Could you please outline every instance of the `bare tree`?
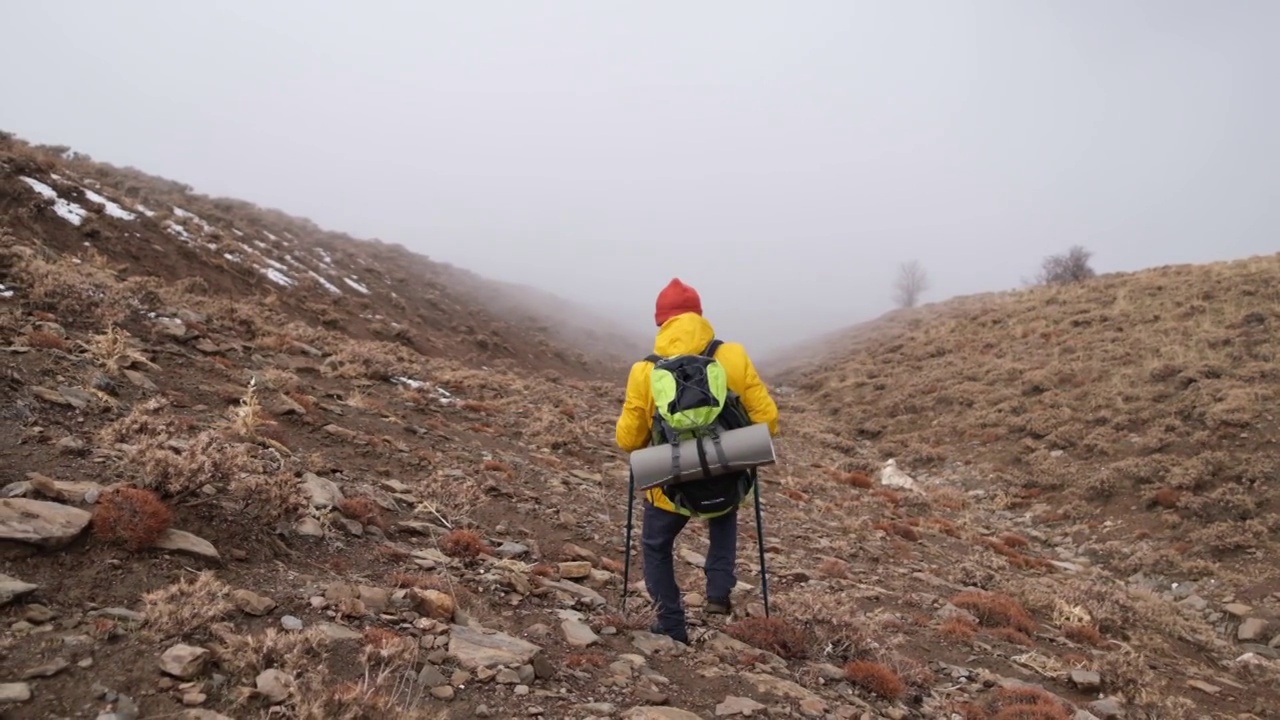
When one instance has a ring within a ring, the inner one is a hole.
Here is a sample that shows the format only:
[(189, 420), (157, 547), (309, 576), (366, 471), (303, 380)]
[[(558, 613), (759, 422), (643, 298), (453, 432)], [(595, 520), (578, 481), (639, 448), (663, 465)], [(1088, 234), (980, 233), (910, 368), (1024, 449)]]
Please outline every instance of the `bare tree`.
[(1052, 284), (1066, 284), (1080, 282), (1096, 276), (1095, 272), (1089, 264), (1092, 253), (1079, 245), (1073, 245), (1066, 253), (1047, 257), (1043, 260), (1040, 271), (1034, 280), (1035, 284), (1045, 285)]
[(898, 274), (894, 284), (894, 300), (899, 307), (906, 308), (915, 307), (918, 303), (921, 295), (928, 287), (928, 281), (925, 271), (918, 261), (913, 260), (899, 265)]

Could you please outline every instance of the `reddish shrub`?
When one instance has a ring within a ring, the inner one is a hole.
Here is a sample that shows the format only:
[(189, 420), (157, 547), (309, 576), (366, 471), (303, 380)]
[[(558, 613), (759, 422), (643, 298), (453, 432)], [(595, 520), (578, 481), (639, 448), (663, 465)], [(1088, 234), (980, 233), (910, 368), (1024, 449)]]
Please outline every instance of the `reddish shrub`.
[(44, 330), (33, 330), (26, 337), (26, 344), (33, 348), (66, 351), (70, 346), (66, 339), (54, 333)]
[(314, 397), (298, 390), (294, 390), (287, 393), (287, 396), (301, 407), (308, 413), (313, 413), (317, 408), (317, 402)]
[(95, 507), (91, 521), (93, 533), (104, 540), (122, 544), (131, 551), (139, 551), (153, 545), (158, 538), (171, 527), (173, 516), (172, 510), (161, 499), (157, 493), (144, 489), (129, 487), (119, 487), (102, 493)]
[(845, 677), (852, 683), (875, 695), (887, 700), (896, 700), (906, 692), (906, 686), (897, 673), (890, 668), (882, 664), (869, 661), (853, 661), (844, 666)]
[(554, 577), (558, 572), (556, 567), (547, 563), (540, 562), (530, 567), (530, 573), (535, 576), (542, 577)]
[(1038, 625), (1024, 607), (1016, 599), (1001, 593), (978, 590), (962, 592), (951, 598), (951, 604), (968, 611), (975, 616), (982, 625), (994, 628), (1009, 628), (1026, 633), (1033, 633)]
[(966, 617), (957, 615), (948, 618), (942, 622), (939, 628), (939, 633), (945, 638), (957, 641), (969, 641), (976, 635), (977, 629), (977, 624), (973, 621)]
[(887, 534), (899, 537), (912, 542), (918, 542), (922, 539), (920, 533), (913, 527), (909, 524), (897, 521), (879, 521), (873, 525), (874, 528)]
[(1071, 715), (1064, 703), (1046, 690), (1037, 687), (1024, 686), (1000, 688), (990, 702), (990, 710), (996, 712), (992, 720), (1071, 720)]
[(1062, 629), (1063, 635), (1068, 639), (1076, 643), (1097, 647), (1105, 644), (1105, 639), (1097, 626), (1093, 624), (1067, 624)]
[(849, 575), (849, 566), (847, 562), (835, 558), (827, 557), (818, 565), (818, 572), (825, 576), (835, 578), (847, 578)]
[(869, 489), (874, 486), (874, 482), (870, 476), (862, 472), (855, 471), (839, 476), (838, 481), (842, 484), (862, 489)]
[(482, 554), (492, 554), (493, 550), (478, 533), (470, 530), (460, 529), (453, 529), (440, 539), (440, 551), (451, 557), (469, 559)]
[(744, 643), (787, 659), (800, 659), (808, 657), (810, 652), (811, 638), (803, 628), (776, 617), (767, 618), (753, 617), (743, 619), (726, 625), (724, 629), (727, 634)]
[(389, 529), (389, 524), (386, 519), (383, 509), (374, 501), (370, 498), (365, 496), (351, 496), (343, 499), (339, 504), (338, 508), (346, 516), (359, 522), (363, 525), (370, 525), (385, 531)]
[(884, 501), (891, 506), (896, 507), (902, 502), (903, 498), (902, 494), (891, 489), (883, 487), (875, 488), (870, 494)]
[(808, 501), (809, 496), (802, 492), (791, 488), (783, 489), (781, 494), (790, 499), (797, 502), (803, 503)]
[(1004, 533), (998, 536), (998, 541), (1006, 547), (1013, 549), (1023, 548), (1029, 545), (1029, 541), (1025, 538), (1015, 533)]
[(1181, 498), (1182, 494), (1179, 490), (1168, 487), (1164, 487), (1155, 491), (1151, 496), (1149, 500), (1150, 503), (1165, 509), (1173, 509), (1177, 507)]
[(1033, 646), (1034, 642), (1027, 634), (1012, 628), (998, 628), (993, 630), (991, 634), (995, 637), (1011, 644), (1027, 647)]

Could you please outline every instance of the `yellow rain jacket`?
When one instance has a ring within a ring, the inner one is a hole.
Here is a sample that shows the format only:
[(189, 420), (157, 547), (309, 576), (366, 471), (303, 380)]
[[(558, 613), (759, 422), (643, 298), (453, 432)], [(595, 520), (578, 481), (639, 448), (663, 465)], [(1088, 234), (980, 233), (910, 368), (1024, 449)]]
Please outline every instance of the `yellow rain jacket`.
[[(739, 343), (725, 342), (716, 351), (716, 358), (725, 368), (728, 387), (740, 396), (753, 422), (767, 424), (772, 435), (778, 435), (778, 409), (744, 347)], [(625, 402), (616, 424), (616, 442), (623, 451), (632, 452), (648, 446), (651, 442), (652, 422), (657, 409), (651, 393), (650, 379), (653, 363), (643, 359), (633, 364), (628, 377)], [(654, 353), (663, 357), (702, 352), (715, 336), (714, 327), (699, 314), (690, 312), (674, 316), (661, 326), (655, 339)], [(659, 487), (646, 490), (646, 498), (659, 509), (682, 514), (689, 514), (676, 508)]]

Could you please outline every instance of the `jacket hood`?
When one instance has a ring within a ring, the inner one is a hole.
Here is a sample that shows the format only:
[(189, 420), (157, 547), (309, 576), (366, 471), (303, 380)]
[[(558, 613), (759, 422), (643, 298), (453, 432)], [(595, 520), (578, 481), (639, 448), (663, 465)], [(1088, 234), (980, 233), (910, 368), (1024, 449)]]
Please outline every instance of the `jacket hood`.
[(655, 354), (665, 357), (683, 354), (700, 354), (715, 337), (715, 331), (710, 322), (697, 313), (688, 312), (672, 317), (663, 324), (655, 337), (654, 348)]

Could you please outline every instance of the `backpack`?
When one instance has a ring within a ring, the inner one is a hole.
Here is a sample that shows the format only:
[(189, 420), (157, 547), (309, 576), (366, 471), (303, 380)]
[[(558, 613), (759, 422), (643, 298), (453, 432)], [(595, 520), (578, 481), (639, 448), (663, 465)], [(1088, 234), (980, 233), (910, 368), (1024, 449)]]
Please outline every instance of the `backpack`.
[(723, 341), (714, 338), (702, 353), (679, 355), (669, 358), (649, 354), (645, 359), (654, 363), (650, 383), (656, 408), (650, 445), (668, 444), (672, 453), (672, 477), (680, 476), (680, 442), (697, 437), (711, 439), (716, 457), (708, 459), (704, 442), (697, 443), (699, 463), (703, 471), (701, 478), (677, 480), (662, 489), (676, 507), (694, 516), (718, 515), (740, 504), (753, 489), (754, 481), (748, 470), (711, 477), (711, 461), (726, 466), (728, 462), (720, 442), (720, 432), (749, 426), (753, 423), (740, 397), (728, 387), (726, 370), (714, 356)]

